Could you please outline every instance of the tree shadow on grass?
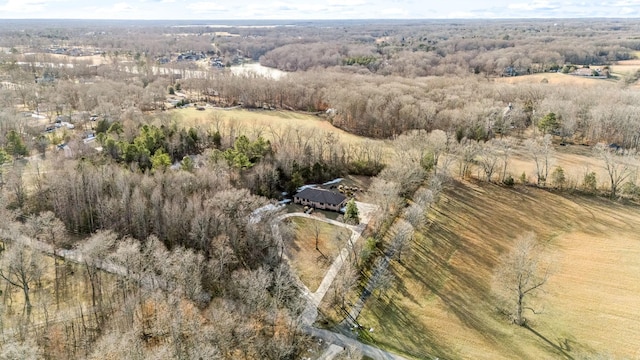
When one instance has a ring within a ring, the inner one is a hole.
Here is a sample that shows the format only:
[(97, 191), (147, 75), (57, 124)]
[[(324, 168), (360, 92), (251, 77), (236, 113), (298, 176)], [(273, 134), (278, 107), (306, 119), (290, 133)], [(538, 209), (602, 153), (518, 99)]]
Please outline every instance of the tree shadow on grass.
[[(376, 297), (372, 297), (370, 301), (375, 304), (370, 308), (377, 318), (384, 319), (384, 323), (380, 325), (386, 329), (382, 330), (384, 334), (402, 334), (402, 339), (394, 344), (388, 336), (375, 339), (372, 336), (364, 339), (400, 353), (404, 353), (420, 359), (445, 358), (450, 358), (455, 357), (455, 350), (436, 342), (437, 338), (422, 322), (414, 320), (411, 316), (406, 316), (411, 312), (404, 308), (397, 302), (391, 299), (388, 301), (382, 301)], [(395, 344), (400, 343), (400, 347)]]
[(566, 346), (567, 350), (564, 349), (560, 346), (554, 343), (547, 338), (543, 335), (531, 327), (525, 323), (524, 327), (542, 340), (553, 348), (555, 353), (563, 356), (571, 360), (575, 360), (571, 355), (566, 352), (571, 351), (569, 341), (568, 339), (564, 339), (561, 345)]

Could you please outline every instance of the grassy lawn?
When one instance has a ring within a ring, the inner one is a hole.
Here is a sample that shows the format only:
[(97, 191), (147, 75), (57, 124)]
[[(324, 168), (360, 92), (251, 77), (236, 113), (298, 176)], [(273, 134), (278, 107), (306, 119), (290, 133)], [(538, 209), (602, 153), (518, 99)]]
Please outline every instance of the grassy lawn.
[[(295, 231), (295, 236), (293, 242), (287, 245), (286, 252), (296, 272), (303, 283), (308, 287), (310, 291), (315, 292), (322, 281), (327, 271), (340, 251), (347, 243), (348, 238), (351, 234), (350, 230), (316, 220), (299, 217), (287, 219), (294, 223)], [(316, 250), (316, 234), (318, 238), (318, 250)]]
[[(424, 239), (413, 244), (411, 254), (405, 257), (402, 264), (393, 261), (392, 270), (396, 278), (395, 285), (387, 294), (370, 299), (360, 317), (362, 326), (375, 331), (365, 334), (370, 342), (417, 359), (438, 357), (449, 359), (502, 359), (529, 358), (533, 359), (602, 357), (629, 358), (637, 356), (640, 345), (640, 320), (637, 316), (637, 306), (640, 302), (640, 241), (634, 230), (640, 226), (640, 208), (620, 205), (598, 198), (563, 196), (533, 188), (504, 188), (489, 184), (456, 183), (446, 190), (440, 203), (430, 216), (431, 223)], [(534, 231), (540, 240), (549, 242), (557, 268), (547, 285), (545, 293), (535, 300), (542, 313), (538, 315), (526, 314), (534, 331), (512, 325), (497, 311), (490, 287), (492, 271), (500, 254), (510, 249), (515, 237), (527, 231)]]

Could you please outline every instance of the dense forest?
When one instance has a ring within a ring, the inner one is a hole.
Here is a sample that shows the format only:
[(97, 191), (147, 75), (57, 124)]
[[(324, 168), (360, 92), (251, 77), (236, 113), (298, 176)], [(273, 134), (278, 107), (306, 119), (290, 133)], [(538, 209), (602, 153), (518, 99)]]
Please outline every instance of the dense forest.
[[(307, 24), (279, 23), (272, 27), (184, 26), (180, 23), (9, 21), (0, 23), (0, 218), (2, 301), (0, 308), (1, 358), (66, 359), (78, 358), (299, 359), (315, 342), (299, 321), (306, 301), (282, 252), (295, 230), (282, 223), (277, 237), (272, 226), (283, 211), (269, 213), (256, 222), (254, 210), (291, 196), (301, 186), (348, 176), (365, 177), (369, 186), (362, 198), (380, 207), (366, 230), (367, 243), (353, 260), (354, 278), (345, 291), (360, 295), (370, 280), (364, 275), (386, 255), (402, 252), (414, 228), (420, 228), (446, 179), (475, 177), (511, 187), (516, 180), (534, 185), (633, 198), (639, 194), (628, 164), (640, 140), (638, 70), (614, 71), (618, 62), (635, 59), (640, 45), (636, 20), (564, 20), (319, 22)], [(591, 147), (607, 168), (597, 187), (590, 168), (583, 177), (570, 179), (550, 166), (554, 145), (578, 144)], [(310, 115), (330, 127), (311, 131), (299, 128), (251, 127), (223, 118), (217, 110), (241, 108), (256, 114), (282, 112)], [(570, 73), (589, 68), (598, 86), (569, 86), (552, 82), (553, 76), (578, 77)], [(536, 174), (513, 173), (508, 163), (516, 150), (535, 161)], [(233, 68), (254, 64), (284, 73), (278, 76), (233, 72)], [(203, 115), (204, 123), (184, 123), (178, 115), (187, 109)], [(500, 80), (540, 75), (540, 81), (523, 83)], [(359, 140), (337, 135), (339, 130)]]

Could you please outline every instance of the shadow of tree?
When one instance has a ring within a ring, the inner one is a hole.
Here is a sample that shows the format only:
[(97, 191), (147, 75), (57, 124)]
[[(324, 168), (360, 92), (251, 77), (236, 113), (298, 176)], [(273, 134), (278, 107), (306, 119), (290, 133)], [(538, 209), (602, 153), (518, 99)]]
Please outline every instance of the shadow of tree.
[[(560, 345), (556, 344), (537, 331), (528, 325), (526, 323), (524, 327), (525, 328), (549, 345), (555, 350), (556, 354), (561, 355), (569, 359), (574, 360), (574, 358), (569, 354), (565, 351), (571, 351), (570, 347), (568, 343), (568, 339), (563, 339), (564, 341), (560, 343)], [(563, 345), (567, 347), (567, 350), (562, 347)]]

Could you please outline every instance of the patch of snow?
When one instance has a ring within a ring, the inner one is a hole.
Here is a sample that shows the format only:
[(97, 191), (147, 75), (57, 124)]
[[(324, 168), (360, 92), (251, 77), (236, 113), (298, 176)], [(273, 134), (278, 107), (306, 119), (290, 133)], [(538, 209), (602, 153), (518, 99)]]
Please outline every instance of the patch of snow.
[(285, 205), (266, 204), (268, 205), (266, 205), (254, 210), (251, 214), (249, 218), (249, 224), (255, 224), (261, 221), (263, 214), (270, 212), (275, 211), (283, 207)]
[(298, 193), (308, 188), (315, 188), (319, 186), (316, 184), (310, 184), (308, 185), (304, 185), (298, 188), (296, 191)]
[(340, 183), (343, 179), (344, 178), (336, 178), (336, 179), (326, 182), (321, 185), (325, 186), (328, 186)]

